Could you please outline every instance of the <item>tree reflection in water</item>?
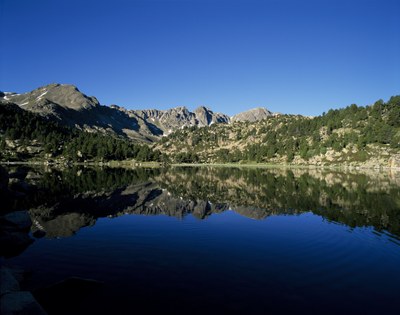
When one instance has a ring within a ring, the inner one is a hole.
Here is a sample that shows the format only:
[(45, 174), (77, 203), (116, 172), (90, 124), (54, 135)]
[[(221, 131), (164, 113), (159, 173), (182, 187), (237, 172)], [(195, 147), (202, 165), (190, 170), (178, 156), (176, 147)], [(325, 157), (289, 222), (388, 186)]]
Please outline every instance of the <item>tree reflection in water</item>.
[(231, 209), (243, 216), (255, 219), (264, 219), (272, 215), (291, 215), (311, 212), (326, 219), (353, 227), (369, 226), (378, 231), (386, 231), (400, 237), (400, 174), (387, 172), (343, 172), (328, 170), (282, 169), (195, 167), (160, 169), (154, 168), (150, 169), (96, 168), (78, 167), (65, 169), (17, 167), (8, 169), (10, 176), (10, 190), (19, 193), (18, 197), (5, 201), (10, 210), (28, 209), (34, 222), (33, 232), (43, 229), (48, 237), (70, 236), (82, 227), (93, 225), (97, 218), (127, 214), (157, 215), (162, 214), (182, 218), (189, 213), (200, 219)]

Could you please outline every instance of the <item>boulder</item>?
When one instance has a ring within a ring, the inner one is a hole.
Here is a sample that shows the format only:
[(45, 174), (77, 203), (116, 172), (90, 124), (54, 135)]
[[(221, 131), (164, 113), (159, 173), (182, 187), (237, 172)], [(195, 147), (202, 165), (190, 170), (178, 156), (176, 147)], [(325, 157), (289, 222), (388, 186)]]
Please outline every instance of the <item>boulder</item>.
[(28, 212), (26, 211), (15, 211), (6, 214), (0, 217), (0, 256), (10, 257), (15, 256), (19, 254), (27, 248), (34, 240), (28, 235), (32, 222)]
[(32, 221), (28, 212), (29, 211), (15, 211), (6, 214), (1, 217), (0, 218), (0, 223), (2, 227), (6, 225), (10, 227), (14, 230), (29, 230), (32, 224)]
[(0, 256), (9, 257), (13, 257), (18, 255), (23, 252), (26, 248), (35, 241), (29, 236), (27, 232), (17, 231), (6, 231), (2, 230), (0, 233)]
[(31, 273), (30, 271), (27, 271), (21, 267), (13, 265), (14, 266), (9, 266), (5, 267), (12, 275), (16, 280), (19, 284), (20, 283), (26, 279), (27, 275)]
[(38, 303), (30, 292), (24, 291), (18, 291), (14, 292), (11, 292), (1, 296), (0, 305), (0, 313), (3, 315), (45, 315), (46, 313), (42, 307)]
[(0, 296), (2, 296), (11, 292), (19, 291), (20, 287), (18, 282), (8, 268), (4, 267), (0, 267)]
[(30, 292), (20, 291), (20, 286), (18, 278), (22, 281), (24, 271), (22, 269), (13, 267), (13, 268), (6, 267), (2, 266), (0, 269), (0, 314), (5, 315), (23, 315), (27, 314), (40, 315), (47, 314), (40, 305), (39, 305)]

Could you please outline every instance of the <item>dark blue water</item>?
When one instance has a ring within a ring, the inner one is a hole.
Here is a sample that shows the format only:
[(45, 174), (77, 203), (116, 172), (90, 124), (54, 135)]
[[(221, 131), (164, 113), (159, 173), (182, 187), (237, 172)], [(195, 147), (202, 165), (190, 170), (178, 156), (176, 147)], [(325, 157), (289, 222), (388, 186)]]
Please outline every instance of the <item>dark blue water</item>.
[[(262, 209), (247, 205), (247, 215), (238, 214), (234, 206), (218, 210), (211, 204), (203, 206), (207, 216), (199, 218), (190, 213), (178, 217), (160, 213), (149, 215), (146, 206), (132, 212), (143, 212), (126, 214), (119, 213), (117, 217), (98, 217), (91, 226), (81, 227), (68, 237), (51, 236), (38, 239), (20, 255), (6, 262), (32, 269), (32, 275), (25, 286), (30, 289), (42, 288), (72, 276), (94, 279), (103, 282), (101, 286), (79, 301), (67, 295), (56, 305), (47, 304), (48, 313), (60, 314), (302, 314), (398, 314), (400, 297), (400, 243), (397, 234), (370, 224), (357, 224), (360, 214), (356, 211), (348, 222), (355, 222), (352, 226), (319, 214), (330, 209), (311, 210), (282, 207), (286, 210), (256, 219)], [(163, 196), (153, 192), (142, 198), (149, 205), (156, 203), (161, 206), (166, 201), (156, 201)], [(173, 208), (182, 212), (182, 205), (176, 206), (176, 200), (185, 200), (177, 194)], [(307, 190), (318, 188), (318, 195), (322, 193), (319, 186), (308, 185)], [(360, 200), (365, 200), (364, 209), (369, 210), (365, 193)], [(396, 195), (392, 192), (385, 194), (385, 200)], [(59, 229), (64, 229), (68, 221), (64, 220)], [(349, 213), (342, 213), (339, 218), (348, 217)], [(85, 209), (91, 213), (101, 210), (95, 209)], [(392, 221), (392, 229), (396, 228), (397, 222)], [(223, 190), (232, 188), (226, 183)], [(337, 212), (344, 212), (345, 208), (338, 208)], [(141, 196), (134, 188), (136, 198)], [(372, 223), (372, 211), (369, 215)]]

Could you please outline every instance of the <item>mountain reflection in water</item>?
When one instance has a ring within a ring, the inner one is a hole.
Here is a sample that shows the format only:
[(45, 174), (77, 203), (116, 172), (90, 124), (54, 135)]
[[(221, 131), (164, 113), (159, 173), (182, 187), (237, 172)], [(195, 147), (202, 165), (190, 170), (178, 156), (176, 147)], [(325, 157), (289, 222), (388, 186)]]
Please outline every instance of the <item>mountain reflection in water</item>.
[(173, 168), (169, 169), (75, 168), (63, 169), (18, 167), (9, 169), (11, 188), (22, 184), (17, 180), (24, 177), (25, 195), (13, 201), (11, 207), (18, 209), (24, 208), (29, 210), (33, 223), (32, 232), (40, 230), (46, 233), (46, 237), (50, 238), (71, 236), (81, 228), (94, 225), (98, 218), (119, 216), (125, 214), (156, 215), (162, 214), (179, 218), (190, 214), (199, 219), (205, 219), (210, 215), (231, 209), (242, 216), (259, 220), (265, 219), (272, 215), (295, 215), (308, 212), (321, 216), (325, 219), (352, 227), (373, 227), (377, 232), (386, 231), (395, 236), (400, 236), (400, 173), (378, 172), (365, 173), (330, 171), (326, 170), (227, 168)]

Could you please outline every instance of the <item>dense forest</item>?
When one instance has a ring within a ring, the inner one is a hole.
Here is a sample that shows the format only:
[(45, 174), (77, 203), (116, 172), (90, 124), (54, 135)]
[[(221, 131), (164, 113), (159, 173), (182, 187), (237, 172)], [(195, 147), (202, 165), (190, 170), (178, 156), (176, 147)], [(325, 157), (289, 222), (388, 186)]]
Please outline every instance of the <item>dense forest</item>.
[(245, 122), (236, 122), (229, 125), (215, 124), (207, 128), (198, 128), (192, 127), (177, 131), (167, 137), (162, 139), (156, 147), (163, 152), (167, 152), (174, 161), (180, 163), (203, 162), (292, 162), (295, 158), (306, 163), (314, 157), (318, 157), (326, 162), (356, 161), (363, 162), (375, 155), (376, 151), (389, 155), (396, 152), (400, 149), (400, 96), (394, 96), (387, 102), (380, 100), (371, 106), (361, 107), (354, 104), (342, 109), (331, 110), (317, 117), (309, 117), (294, 115), (281, 115), (253, 123)]
[(36, 114), (21, 109), (16, 105), (10, 104), (0, 105), (0, 159), (10, 161), (17, 160), (15, 161), (25, 160), (34, 157), (40, 159), (46, 158), (47, 160), (56, 159), (63, 159), (66, 161), (81, 162), (86, 161), (104, 161), (134, 159), (138, 161), (161, 161), (163, 157), (159, 151), (150, 149), (148, 145), (135, 143), (125, 138), (106, 135), (99, 133), (90, 133), (62, 126), (53, 121), (48, 120)]

